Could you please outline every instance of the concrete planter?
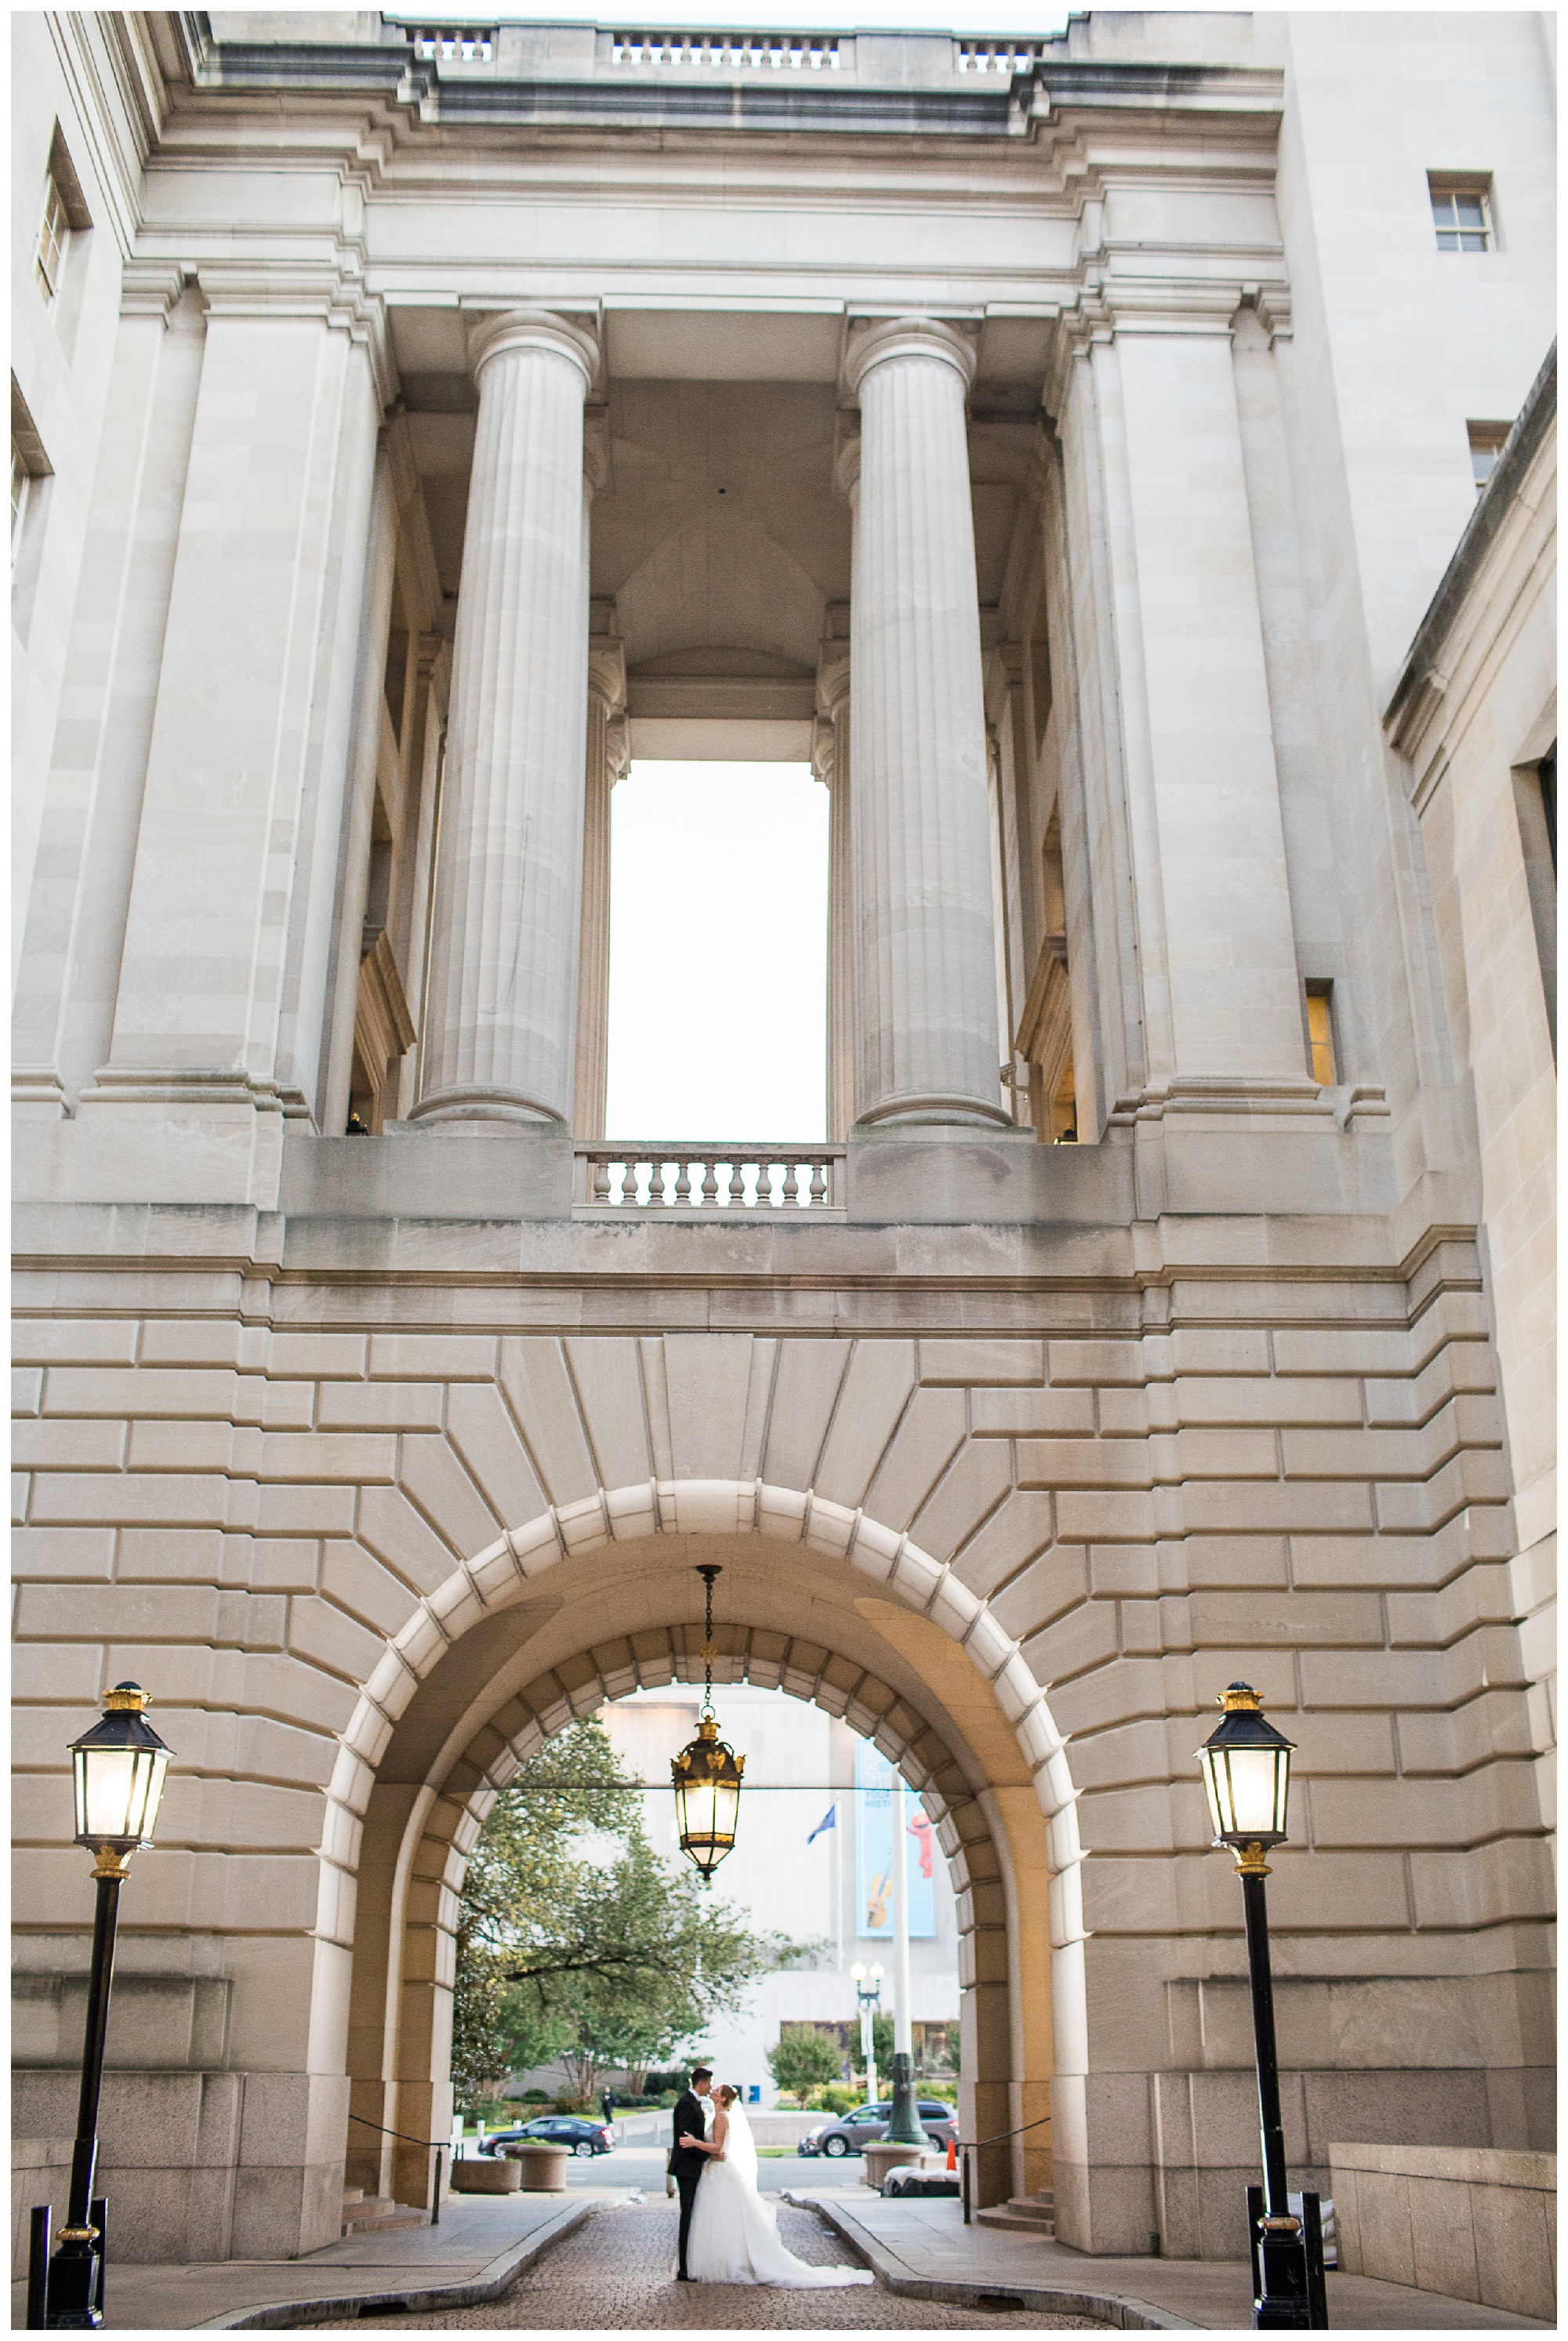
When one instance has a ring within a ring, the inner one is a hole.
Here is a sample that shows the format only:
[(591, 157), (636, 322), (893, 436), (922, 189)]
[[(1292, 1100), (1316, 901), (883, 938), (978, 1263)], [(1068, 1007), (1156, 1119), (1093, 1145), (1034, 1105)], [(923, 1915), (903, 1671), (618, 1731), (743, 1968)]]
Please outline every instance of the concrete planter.
[(519, 2170), (522, 2192), (558, 2192), (566, 2190), (565, 2170), (569, 2156), (567, 2147), (545, 2141), (539, 2141), (511, 2147), (507, 2153), (507, 2162)]
[(889, 2172), (894, 2168), (923, 2166), (926, 2149), (917, 2146), (894, 2143), (882, 2139), (869, 2141), (863, 2149), (863, 2171), (861, 2183), (879, 2193)]
[(451, 2167), (451, 2192), (460, 2195), (506, 2195), (521, 2191), (523, 2172), (514, 2160), (483, 2157), (471, 2159), (465, 2158), (455, 2161)]

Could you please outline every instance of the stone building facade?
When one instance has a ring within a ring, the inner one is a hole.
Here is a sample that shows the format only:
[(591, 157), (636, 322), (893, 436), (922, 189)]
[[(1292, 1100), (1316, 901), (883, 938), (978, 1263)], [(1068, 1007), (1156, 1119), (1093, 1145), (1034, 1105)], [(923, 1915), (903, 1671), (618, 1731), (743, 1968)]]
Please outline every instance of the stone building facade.
[[(490, 1800), (540, 1737), (608, 1698), (700, 1669), (696, 1561), (722, 1560), (719, 1673), (789, 1689), (874, 1738), (926, 1800), (958, 1894), (965, 2108), (984, 2199), (1054, 2187), (1063, 2238), (1092, 2250), (1234, 2253), (1255, 2137), (1237, 1888), (1208, 1840), (1193, 1754), (1221, 1687), (1245, 1675), (1301, 1749), (1292, 1829), (1271, 1885), (1292, 2167), (1323, 2180), (1330, 2140), (1536, 2147), (1550, 2126), (1549, 1096), (1539, 824), (1555, 722), (1540, 587), (1550, 551), (1538, 432), (1505, 451), (1492, 611), (1402, 666), (1474, 503), (1473, 457), (1520, 413), (1552, 337), (1554, 57), (1545, 17), (1094, 14), (1051, 40), (671, 31), (313, 13), (21, 15), (15, 22), (13, 533), (17, 802), (17, 2129), (39, 2166), (70, 2129), (90, 1905), (63, 1753), (108, 1683), (138, 1679), (176, 1756), (159, 1834), (127, 1890), (104, 2138), (121, 2233), (155, 2260), (305, 2251), (335, 2236), (346, 2181), (419, 2203), (445, 2125), (454, 1892)], [(809, 755), (833, 796), (829, 1142), (770, 1151), (762, 1132), (603, 1138), (608, 802), (630, 754)]]

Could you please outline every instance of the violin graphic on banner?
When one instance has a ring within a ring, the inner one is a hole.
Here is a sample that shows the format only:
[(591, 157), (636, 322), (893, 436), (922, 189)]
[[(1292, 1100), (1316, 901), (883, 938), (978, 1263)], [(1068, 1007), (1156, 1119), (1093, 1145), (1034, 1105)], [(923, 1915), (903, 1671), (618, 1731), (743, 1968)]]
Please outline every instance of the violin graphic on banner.
[[(863, 1937), (891, 1937), (893, 1926), (892, 1768), (874, 1746), (860, 1741), (855, 1748), (855, 1802), (858, 1934)], [(932, 1825), (922, 1808), (906, 1798), (906, 1831), (904, 1853), (907, 1867), (909, 1932), (911, 1938), (929, 1938), (935, 1936)]]

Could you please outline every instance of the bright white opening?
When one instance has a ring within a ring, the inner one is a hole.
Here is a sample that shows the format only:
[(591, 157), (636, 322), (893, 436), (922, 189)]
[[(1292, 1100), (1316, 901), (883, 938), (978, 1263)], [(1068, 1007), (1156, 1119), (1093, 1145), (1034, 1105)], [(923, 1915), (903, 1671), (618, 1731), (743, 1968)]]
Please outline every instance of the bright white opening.
[(654, 1140), (809, 1141), (824, 1136), (828, 794), (804, 764), (638, 762), (613, 792), (611, 936), (606, 1136)]

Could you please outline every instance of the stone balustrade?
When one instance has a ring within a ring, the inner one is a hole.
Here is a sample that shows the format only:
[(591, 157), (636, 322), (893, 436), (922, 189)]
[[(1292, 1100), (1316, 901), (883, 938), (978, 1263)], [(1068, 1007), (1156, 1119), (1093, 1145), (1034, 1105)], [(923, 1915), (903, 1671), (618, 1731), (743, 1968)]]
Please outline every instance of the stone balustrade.
[(819, 1212), (844, 1208), (844, 1145), (768, 1146), (745, 1141), (717, 1145), (679, 1141), (648, 1142), (621, 1141), (576, 1147), (579, 1203), (595, 1209), (651, 1210), (674, 1210), (800, 1209)]

